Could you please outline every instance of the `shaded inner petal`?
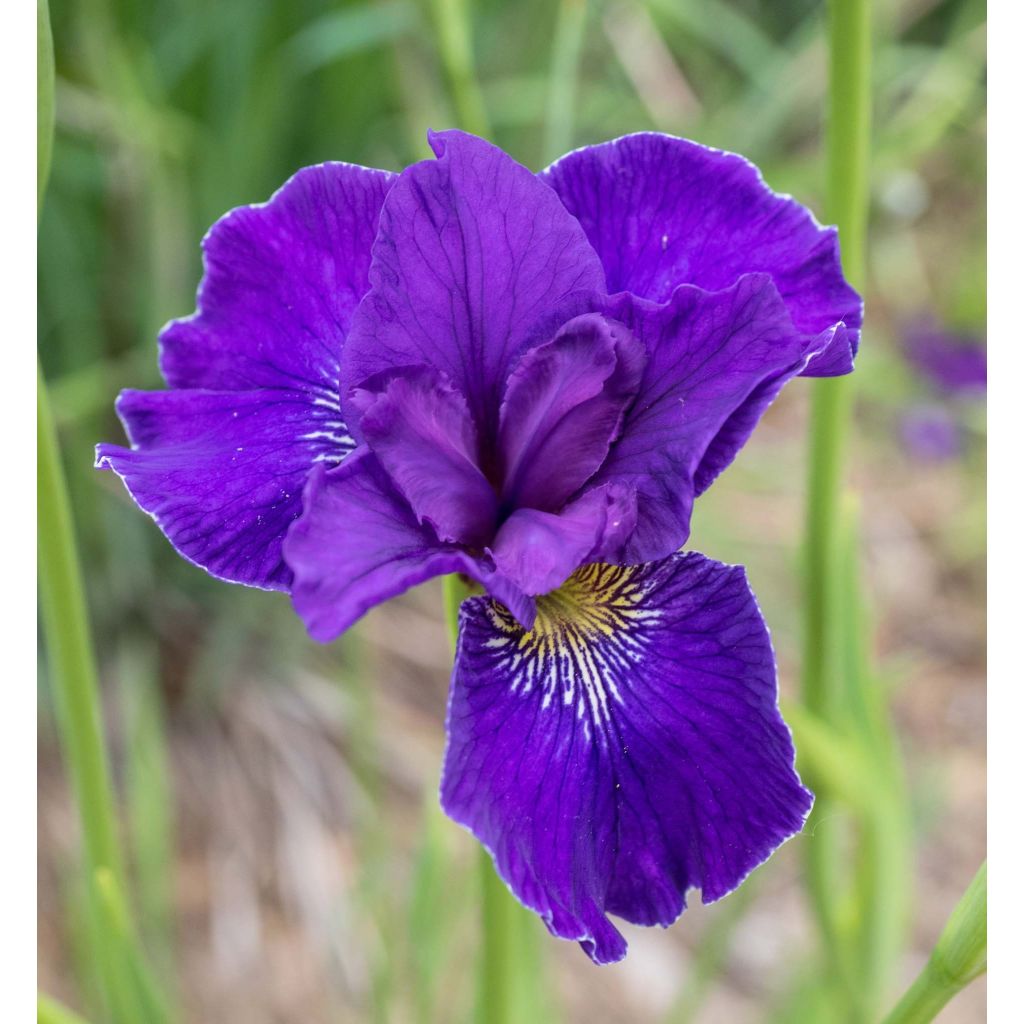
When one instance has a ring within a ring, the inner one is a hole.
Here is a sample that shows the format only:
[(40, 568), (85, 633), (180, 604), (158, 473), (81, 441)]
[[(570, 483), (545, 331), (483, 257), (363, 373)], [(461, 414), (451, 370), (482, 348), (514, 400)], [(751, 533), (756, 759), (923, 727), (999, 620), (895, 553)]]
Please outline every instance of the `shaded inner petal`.
[(500, 528), (490, 552), (499, 571), (529, 595), (545, 594), (560, 586), (581, 564), (601, 559), (614, 559), (624, 546), (636, 523), (636, 491), (620, 484), (606, 484), (588, 491), (557, 514), (531, 509), (516, 509)]
[(621, 324), (597, 314), (583, 314), (566, 323), (551, 341), (528, 350), (510, 377), (500, 411), (498, 445), (503, 477), (502, 509), (529, 508), (550, 512), (558, 510), (598, 470), (621, 429), (624, 413), (635, 396), (646, 357), (642, 344)]
[(357, 390), (352, 401), (362, 409), (360, 431), (421, 521), (429, 521), (441, 540), (482, 547), (493, 536), (497, 506), (496, 494), (478, 466), (477, 431), (463, 396), (438, 372), (428, 367), (410, 367), (394, 373), (376, 392)]

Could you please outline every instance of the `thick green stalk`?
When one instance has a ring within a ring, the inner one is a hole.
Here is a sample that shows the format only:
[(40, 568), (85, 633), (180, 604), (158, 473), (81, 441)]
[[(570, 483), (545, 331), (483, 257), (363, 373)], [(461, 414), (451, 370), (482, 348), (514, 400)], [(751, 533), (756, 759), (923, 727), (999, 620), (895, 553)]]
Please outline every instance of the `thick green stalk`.
[[(803, 698), (815, 712), (834, 710), (835, 692), (830, 683), (830, 654), (838, 649), (836, 603), (839, 566), (838, 527), (840, 519), (840, 497), (852, 400), (850, 376), (815, 381), (813, 395), (807, 506), (806, 623), (803, 674)], [(864, 287), (870, 133), (870, 0), (833, 0), (830, 6), (830, 85), (827, 127), (827, 214), (839, 229), (845, 274), (855, 287)]]
[(573, 126), (578, 68), (587, 13), (587, 0), (560, 0), (556, 22), (549, 79), (547, 117), (545, 126), (544, 161), (550, 163), (572, 146)]
[[(836, 719), (839, 711), (837, 656), (841, 645), (839, 524), (841, 491), (852, 401), (850, 377), (816, 381), (812, 401), (806, 522), (805, 615), (802, 691), (807, 708), (827, 721)], [(870, 112), (871, 0), (831, 0), (829, 30), (830, 73), (826, 144), (828, 218), (838, 225), (842, 245), (844, 273), (855, 286), (863, 288), (870, 138)], [(838, 979), (844, 979), (846, 971), (837, 896), (841, 894), (838, 875), (840, 837), (835, 828), (812, 829), (813, 841), (806, 843), (808, 883), (823, 939)], [(818, 796), (814, 820), (820, 824), (834, 815), (827, 792)], [(852, 1000), (857, 990), (847, 977), (845, 987)], [(855, 1004), (850, 1015), (858, 1016)]]
[(469, 132), (482, 136), (489, 136), (489, 124), (481, 91), (476, 78), (473, 54), (472, 29), (469, 7), (471, 0), (433, 0), (434, 14), (440, 54), (461, 128)]
[(946, 1004), (969, 983), (985, 971), (987, 966), (987, 864), (983, 864), (950, 917), (925, 967), (895, 1008), (885, 1019), (884, 1024), (926, 1024), (934, 1019)]

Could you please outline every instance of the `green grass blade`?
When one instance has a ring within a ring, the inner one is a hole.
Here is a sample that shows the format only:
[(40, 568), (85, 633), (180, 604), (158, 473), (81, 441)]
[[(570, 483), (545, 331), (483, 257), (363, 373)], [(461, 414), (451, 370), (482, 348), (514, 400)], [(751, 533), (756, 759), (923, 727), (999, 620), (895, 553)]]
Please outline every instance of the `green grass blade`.
[(172, 977), (174, 964), (173, 881), (175, 873), (173, 808), (174, 796), (171, 785), (162, 705), (155, 651), (140, 644), (128, 647), (121, 655), (119, 667), (121, 704), (126, 728), (126, 788), (129, 830), (141, 929), (148, 949), (165, 976)]
[(37, 0), (37, 209), (41, 209), (51, 166), (55, 114), (54, 91), (54, 61), (53, 40), (50, 24), (48, 0)]
[(432, 0), (438, 47), (459, 122), (459, 127), (478, 136), (489, 137), (490, 129), (482, 94), (476, 76), (473, 52), (470, 0)]
[(985, 972), (987, 965), (987, 864), (983, 864), (952, 913), (924, 969), (894, 1009), (885, 1019), (884, 1024), (926, 1024), (934, 1019), (946, 1004), (970, 982)]
[(572, 142), (578, 68), (587, 16), (587, 0), (560, 0), (556, 22), (548, 87), (547, 116), (545, 126), (544, 162), (548, 164), (571, 148)]
[(406, 0), (388, 0), (382, 3), (366, 3), (336, 11), (332, 11), (310, 22), (285, 44), (287, 54), (297, 73), (308, 73), (353, 54), (382, 45), (412, 31), (420, 23), (416, 9)]

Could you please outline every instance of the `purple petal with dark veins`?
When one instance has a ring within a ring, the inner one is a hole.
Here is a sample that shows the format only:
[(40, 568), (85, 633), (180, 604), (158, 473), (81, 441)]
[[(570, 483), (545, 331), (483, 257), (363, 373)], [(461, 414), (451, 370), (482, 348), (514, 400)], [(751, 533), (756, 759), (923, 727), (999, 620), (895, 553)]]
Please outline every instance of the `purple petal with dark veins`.
[(370, 254), (384, 197), (397, 175), (342, 163), (328, 163), (299, 170), (266, 204), (236, 208), (212, 226), (203, 243), (205, 274), (198, 293), (196, 314), (168, 325), (161, 334), (161, 368), (170, 387), (234, 390), (282, 388), (322, 393), (336, 402), (338, 372), (342, 346), (358, 303), (369, 287)]
[(600, 559), (614, 560), (623, 550), (636, 525), (636, 493), (620, 484), (605, 484), (588, 491), (557, 514), (526, 508), (517, 509), (501, 527), (490, 550), (497, 569), (529, 595), (544, 594), (558, 587), (582, 564)]
[(730, 893), (785, 840), (800, 830), (813, 800), (796, 775), (791, 737), (778, 711), (775, 663), (769, 637), (743, 571), (690, 553), (639, 567), (592, 565), (579, 570), (559, 592), (538, 599), (536, 626), (526, 634), (498, 604), (479, 597), (463, 603), (448, 714), (448, 741), (441, 787), (445, 812), (472, 831), (493, 856), (497, 870), (521, 902), (538, 913), (554, 935), (580, 942), (595, 963), (608, 963), (624, 956), (627, 943), (606, 916), (611, 913), (635, 924), (668, 926), (683, 912), (687, 889), (698, 886), (706, 903)]
[(294, 607), (314, 638), (325, 643), (339, 635), (374, 606), (432, 577), (454, 572), (463, 573), (480, 583), (522, 623), (533, 623), (534, 603), (486, 562), (440, 540), (429, 526), (421, 525), (372, 452), (363, 447), (333, 471), (314, 470), (305, 489), (302, 515), (290, 529), (284, 544), (284, 555), (294, 575), (292, 594)]
[(438, 372), (427, 366), (396, 371), (377, 393), (358, 392), (353, 399), (361, 410), (360, 427), (362, 434), (421, 522), (427, 520), (442, 541), (454, 541), (477, 547), (485, 546), (493, 537), (497, 514), (497, 495), (478, 467), (478, 444), (476, 428), (463, 396)]
[[(443, 372), (466, 397), (486, 448), (493, 441), (499, 403), (512, 362), (529, 339), (530, 328), (547, 310), (574, 289), (603, 289), (604, 276), (599, 262), (575, 219), (534, 175), (491, 144), (462, 132), (450, 131), (429, 136), (437, 157), (404, 170), (384, 204), (370, 272), (371, 290), (359, 309), (343, 353), (341, 379), (344, 409), (349, 392), (371, 376), (398, 366), (428, 364)], [(353, 428), (358, 431), (358, 415), (349, 415)]]
[(267, 589), (287, 590), (292, 576), (281, 557), (281, 544), (288, 526), (301, 513), (301, 492), (313, 464), (338, 464), (353, 447), (334, 408), (310, 405), (305, 394), (287, 390), (227, 391), (186, 390), (147, 392), (127, 390), (120, 395), (117, 408), (133, 448), (129, 449), (110, 444), (97, 445), (96, 468), (114, 470), (138, 505), (151, 516), (180, 554), (218, 578)]
[(337, 463), (355, 446), (341, 417), (337, 381), (341, 347), (355, 307), (368, 286), (370, 250), (384, 196), (395, 176), (346, 164), (324, 164), (299, 171), (265, 204), (234, 209), (212, 227), (203, 242), (205, 274), (199, 289), (196, 314), (167, 326), (160, 336), (162, 372), (174, 391), (162, 393), (125, 392), (117, 405), (134, 450), (106, 444), (98, 447), (97, 467), (116, 470), (139, 505), (152, 516), (181, 554), (221, 578), (258, 587), (288, 590), (291, 574), (280, 555), (285, 529), (299, 513), (304, 482), (315, 462)]
[(502, 498), (510, 507), (555, 511), (591, 477), (605, 459), (611, 442), (618, 436), (626, 408), (636, 394), (645, 361), (644, 347), (621, 325), (595, 314), (584, 314), (564, 324), (552, 340), (526, 351), (509, 379), (500, 411), (498, 443), (504, 479)]
[(691, 286), (679, 287), (666, 304), (658, 305), (624, 294), (596, 301), (605, 314), (625, 324), (644, 345), (649, 355), (636, 399), (628, 411), (621, 434), (592, 483), (620, 481), (636, 489), (638, 499), (637, 529), (627, 546), (625, 559), (630, 562), (652, 561), (672, 553), (687, 540), (693, 499), (733, 458), (784, 382), (801, 371), (820, 345), (827, 344), (827, 334), (805, 338), (794, 331), (788, 312), (768, 274), (743, 276), (733, 287), (713, 294)]
[(604, 266), (610, 292), (624, 290), (659, 303), (668, 300), (677, 286), (690, 283), (712, 291), (730, 287), (743, 273), (770, 272), (799, 332), (814, 336), (842, 321), (849, 330), (828, 336), (831, 343), (806, 367), (805, 375), (830, 376), (850, 372), (863, 316), (861, 299), (843, 278), (836, 229), (821, 227), (807, 209), (792, 198), (769, 190), (756, 167), (743, 158), (660, 133), (642, 133), (573, 151), (540, 175), (558, 194), (569, 211), (577, 217)]

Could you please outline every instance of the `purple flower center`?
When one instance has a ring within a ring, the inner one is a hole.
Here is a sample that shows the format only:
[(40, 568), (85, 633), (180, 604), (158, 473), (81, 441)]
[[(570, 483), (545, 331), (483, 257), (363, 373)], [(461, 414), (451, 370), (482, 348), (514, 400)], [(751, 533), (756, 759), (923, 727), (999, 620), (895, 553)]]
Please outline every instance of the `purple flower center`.
[[(589, 548), (633, 520), (624, 495), (587, 489), (621, 431), (625, 414), (636, 396), (647, 356), (642, 345), (624, 325), (594, 312), (569, 319), (546, 341), (526, 349), (509, 376), (495, 422), (477, 422), (465, 397), (440, 370), (424, 365), (404, 367), (368, 380), (352, 394), (353, 404), (361, 413), (358, 429), (421, 521), (429, 523), (441, 539), (480, 553), (486, 550), (516, 578), (524, 576), (512, 563), (553, 538), (547, 534), (553, 527), (571, 525), (573, 534), (589, 537)], [(568, 512), (569, 518), (557, 524), (551, 520)]]

